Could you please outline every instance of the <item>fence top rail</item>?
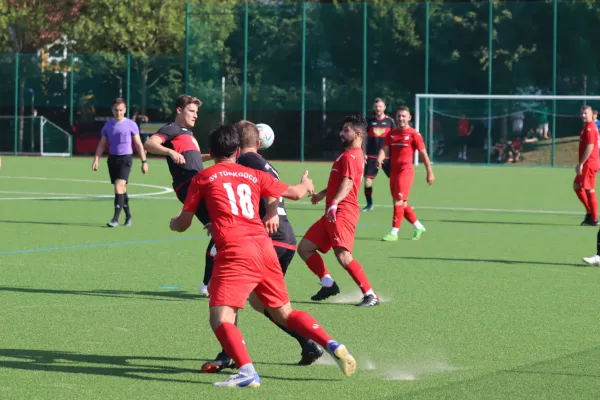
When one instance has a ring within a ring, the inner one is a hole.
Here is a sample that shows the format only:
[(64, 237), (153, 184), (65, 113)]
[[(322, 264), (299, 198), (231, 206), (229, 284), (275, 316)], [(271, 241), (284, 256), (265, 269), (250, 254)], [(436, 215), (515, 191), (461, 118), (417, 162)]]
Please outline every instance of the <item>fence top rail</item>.
[(591, 100), (600, 101), (600, 96), (590, 95), (505, 95), (465, 94), (431, 94), (419, 93), (415, 95), (417, 99), (427, 98), (428, 99), (462, 99), (485, 100), (522, 100), (526, 99), (533, 100)]

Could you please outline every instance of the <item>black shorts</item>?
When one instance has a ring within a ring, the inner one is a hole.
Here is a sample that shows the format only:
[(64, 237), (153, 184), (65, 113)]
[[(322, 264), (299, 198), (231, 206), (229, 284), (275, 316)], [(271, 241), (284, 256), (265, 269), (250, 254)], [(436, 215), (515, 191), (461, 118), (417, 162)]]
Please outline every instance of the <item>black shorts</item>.
[[(195, 214), (199, 221), (204, 225), (211, 221), (209, 219), (205, 201), (202, 200), (198, 209)], [(186, 199), (191, 180), (186, 183), (182, 185), (176, 186), (174, 185), (176, 190), (175, 191), (178, 199), (183, 205)]]
[(130, 175), (133, 162), (133, 155), (109, 155), (107, 162), (111, 182), (113, 185), (117, 179), (124, 180), (128, 182), (129, 175)]
[[(365, 166), (364, 172), (364, 176), (371, 179), (375, 179), (378, 173), (377, 162), (377, 158), (373, 158), (369, 157)], [(390, 168), (389, 159), (385, 159), (381, 168), (389, 179), (390, 173)]]
[(459, 136), (459, 145), (462, 146), (468, 146), (469, 142), (469, 136), (467, 135), (463, 136)]
[(274, 246), (284, 277), (290, 264), (296, 252), (296, 251), (291, 249), (282, 247), (276, 245)]

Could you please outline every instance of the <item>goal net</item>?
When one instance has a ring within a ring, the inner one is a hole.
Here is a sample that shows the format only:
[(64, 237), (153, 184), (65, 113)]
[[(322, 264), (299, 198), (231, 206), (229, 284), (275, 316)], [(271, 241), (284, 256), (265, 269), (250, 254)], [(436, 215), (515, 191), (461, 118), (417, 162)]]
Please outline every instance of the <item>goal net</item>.
[[(600, 96), (500, 95), (417, 94), (414, 112), (414, 126), (423, 135), (431, 159), (438, 162), (479, 163), (495, 163), (518, 162), (531, 165), (576, 165), (576, 159), (571, 159), (582, 127), (581, 110), (582, 105), (589, 105), (595, 110), (600, 108)], [(520, 155), (519, 159), (514, 160), (513, 142)]]
[(0, 154), (32, 155), (53, 156), (60, 156), (64, 157), (71, 156), (73, 143), (72, 137), (69, 133), (46, 118), (42, 116), (20, 116), (15, 118), (15, 116), (0, 116)]

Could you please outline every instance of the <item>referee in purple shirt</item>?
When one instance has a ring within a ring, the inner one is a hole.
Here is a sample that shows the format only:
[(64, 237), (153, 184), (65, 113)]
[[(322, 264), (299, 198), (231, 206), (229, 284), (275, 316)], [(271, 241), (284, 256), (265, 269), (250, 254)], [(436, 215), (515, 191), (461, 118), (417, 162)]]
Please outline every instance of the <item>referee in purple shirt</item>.
[(109, 144), (109, 156), (107, 162), (111, 182), (114, 186), (115, 197), (114, 202), (114, 216), (106, 225), (110, 227), (118, 227), (121, 210), (125, 211), (126, 218), (125, 226), (132, 226), (132, 220), (126, 188), (133, 161), (132, 141), (135, 145), (142, 161), (141, 171), (146, 175), (148, 168), (145, 151), (139, 135), (139, 128), (135, 122), (125, 117), (126, 107), (124, 99), (116, 98), (113, 102), (112, 111), (114, 118), (106, 123), (101, 132), (101, 139), (97, 147), (92, 167), (95, 172), (98, 168), (99, 158), (104, 152), (107, 140)]

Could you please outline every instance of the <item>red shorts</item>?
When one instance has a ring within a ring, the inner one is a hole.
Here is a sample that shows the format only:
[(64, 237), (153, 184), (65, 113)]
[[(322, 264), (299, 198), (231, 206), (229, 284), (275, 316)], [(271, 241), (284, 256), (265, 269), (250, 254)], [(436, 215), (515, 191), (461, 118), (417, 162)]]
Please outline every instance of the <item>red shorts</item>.
[(598, 170), (590, 168), (584, 164), (581, 175), (576, 175), (574, 182), (575, 185), (579, 185), (582, 188), (586, 190), (591, 190), (595, 189), (596, 177)]
[(410, 191), (414, 180), (415, 173), (414, 168), (407, 168), (399, 171), (393, 172), (390, 177), (390, 189), (393, 200), (408, 200)]
[(209, 306), (227, 306), (239, 308), (243, 308), (250, 294), (254, 291), (264, 306), (275, 308), (280, 307), (289, 302), (289, 298), (283, 274), (272, 241), (269, 237), (256, 237), (229, 243), (218, 249), (217, 253), (214, 259), (214, 266), (209, 288), (210, 299)]
[(356, 227), (358, 221), (351, 218), (337, 217), (336, 222), (330, 222), (326, 216), (323, 216), (308, 229), (304, 236), (304, 238), (314, 243), (323, 254), (336, 247), (342, 247), (351, 252), (353, 251), (354, 239)]

